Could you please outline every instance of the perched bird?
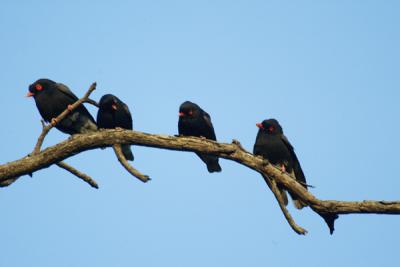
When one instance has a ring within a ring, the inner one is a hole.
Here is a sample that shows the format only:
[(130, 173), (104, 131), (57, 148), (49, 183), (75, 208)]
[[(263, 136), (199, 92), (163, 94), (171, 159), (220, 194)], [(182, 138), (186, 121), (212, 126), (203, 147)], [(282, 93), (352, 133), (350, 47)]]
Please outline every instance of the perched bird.
[[(179, 114), (178, 130), (180, 135), (189, 136), (202, 137), (216, 141), (216, 137), (213, 126), (211, 120), (210, 115), (202, 109), (196, 104), (189, 101), (187, 101), (180, 105)], [(199, 153), (196, 153), (200, 158), (207, 166), (207, 168), (210, 173), (215, 172), (220, 172), (221, 168), (218, 162), (219, 158), (216, 156), (207, 155)]]
[(53, 123), (58, 130), (71, 135), (75, 134), (92, 132), (97, 130), (97, 126), (93, 118), (85, 107), (82, 104), (75, 109), (62, 120), (58, 122), (54, 119), (59, 115), (67, 108), (78, 100), (78, 99), (67, 86), (63, 84), (54, 82), (54, 81), (47, 79), (40, 79), (29, 86), (29, 91), (27, 96), (34, 98), (37, 107), (43, 119), (47, 122)]
[[(259, 155), (266, 159), (271, 163), (280, 167), (282, 171), (284, 171), (290, 174), (307, 189), (306, 179), (296, 155), (293, 147), (283, 133), (282, 127), (276, 119), (268, 119), (256, 124), (259, 129), (254, 146), (253, 152), (255, 155)], [(296, 208), (300, 209), (306, 206), (302, 201), (298, 200), (296, 196), (291, 195)], [(280, 189), (281, 193), (286, 205), (288, 201), (286, 193), (281, 187)]]
[[(99, 128), (109, 129), (120, 128), (132, 130), (132, 118), (128, 106), (117, 97), (111, 94), (105, 94), (100, 100), (99, 105), (99, 109), (97, 115), (97, 124)], [(133, 161), (134, 157), (131, 150), (130, 145), (121, 145), (122, 151), (126, 159)]]

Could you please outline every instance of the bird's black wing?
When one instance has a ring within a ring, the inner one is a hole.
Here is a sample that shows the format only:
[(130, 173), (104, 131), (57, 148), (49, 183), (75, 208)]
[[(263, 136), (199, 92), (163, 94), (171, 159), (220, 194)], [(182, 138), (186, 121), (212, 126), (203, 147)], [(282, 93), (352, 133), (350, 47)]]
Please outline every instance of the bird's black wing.
[(216, 140), (216, 137), (214, 129), (212, 124), (210, 115), (206, 112), (204, 110), (203, 114), (203, 118), (206, 123), (206, 132), (204, 137), (208, 138), (206, 139)]
[[(61, 92), (67, 96), (72, 100), (72, 104), (80, 99), (65, 85), (61, 83), (57, 83), (56, 86), (57, 89)], [(77, 111), (83, 115), (88, 117), (90, 121), (91, 121), (96, 124), (94, 119), (92, 116), (83, 104), (82, 104), (76, 108), (76, 112)]]
[(294, 151), (294, 149), (292, 145), (290, 143), (287, 138), (283, 133), (281, 136), (281, 139), (288, 149), (291, 155), (293, 162), (293, 169), (295, 174), (296, 180), (300, 181), (305, 188), (307, 188), (305, 175), (304, 174), (301, 167), (300, 163)]
[(73, 100), (74, 100), (74, 102), (78, 100), (78, 97), (65, 85), (61, 83), (57, 83), (56, 86), (56, 87), (59, 91), (63, 93)]
[(126, 119), (125, 124), (126, 122), (126, 128), (129, 129), (133, 129), (132, 121), (132, 117), (128, 106), (124, 103), (121, 103), (122, 108), (126, 115)]

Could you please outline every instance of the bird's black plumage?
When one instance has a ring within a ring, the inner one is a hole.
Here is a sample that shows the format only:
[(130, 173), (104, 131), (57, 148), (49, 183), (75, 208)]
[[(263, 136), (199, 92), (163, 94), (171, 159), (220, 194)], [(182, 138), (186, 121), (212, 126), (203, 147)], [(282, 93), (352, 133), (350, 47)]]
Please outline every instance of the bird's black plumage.
[[(255, 155), (259, 155), (267, 159), (271, 163), (277, 165), (293, 176), (307, 189), (306, 179), (293, 147), (283, 133), (282, 127), (276, 119), (269, 119), (257, 124), (259, 129), (254, 146), (253, 152)], [(300, 201), (293, 195), (291, 195), (295, 205), (298, 209), (304, 207), (304, 203)], [(287, 199), (286, 194), (282, 189), (282, 195), (287, 205)]]
[[(132, 118), (128, 106), (117, 97), (111, 94), (105, 94), (100, 100), (99, 104), (99, 108), (97, 116), (97, 124), (99, 128), (111, 129), (119, 127), (120, 128), (132, 130)], [(135, 160), (131, 150), (130, 145), (122, 145), (121, 147), (124, 155), (127, 160)]]
[[(47, 79), (40, 79), (29, 86), (29, 91), (28, 96), (33, 96), (37, 107), (43, 119), (47, 122), (49, 122), (60, 114), (70, 105), (76, 102), (78, 99), (67, 86), (63, 84), (54, 82), (54, 81)], [(67, 134), (73, 135), (73, 134), (93, 132), (97, 130), (97, 126), (93, 118), (84, 105), (81, 105), (75, 109), (62, 120), (57, 123), (55, 127), (59, 130)]]
[[(178, 131), (180, 135), (188, 136), (203, 137), (216, 141), (216, 137), (213, 126), (211, 120), (210, 115), (202, 109), (196, 104), (189, 101), (187, 101), (180, 105), (179, 114)], [(196, 153), (207, 166), (207, 168), (210, 173), (215, 172), (220, 172), (221, 168), (218, 161), (219, 161), (218, 157), (214, 156), (207, 155), (199, 153)]]

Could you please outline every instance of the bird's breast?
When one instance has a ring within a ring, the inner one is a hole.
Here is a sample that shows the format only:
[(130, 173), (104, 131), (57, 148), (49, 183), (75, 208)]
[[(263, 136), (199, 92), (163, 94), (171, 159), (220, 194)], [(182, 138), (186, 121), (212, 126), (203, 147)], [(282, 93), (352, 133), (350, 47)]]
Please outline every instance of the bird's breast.
[(267, 137), (265, 138), (261, 138), (255, 145), (255, 153), (262, 156), (270, 161), (271, 163), (276, 164), (284, 162), (286, 162), (291, 159), (290, 158), (290, 153), (287, 148), (283, 143), (282, 141), (273, 137)]

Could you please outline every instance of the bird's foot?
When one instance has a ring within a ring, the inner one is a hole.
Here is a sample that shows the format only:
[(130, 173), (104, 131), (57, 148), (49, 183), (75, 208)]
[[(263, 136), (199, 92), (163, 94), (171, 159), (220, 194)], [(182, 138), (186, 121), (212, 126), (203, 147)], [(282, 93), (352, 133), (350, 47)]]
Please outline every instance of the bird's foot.
[(58, 120), (56, 118), (52, 118), (51, 121), (51, 125), (54, 126), (58, 123)]
[(72, 111), (73, 107), (73, 105), (68, 105), (67, 108), (69, 111)]
[(206, 137), (202, 136), (199, 137), (204, 140), (204, 139), (208, 139)]
[(126, 130), (120, 127), (115, 127), (116, 130), (121, 131)]

